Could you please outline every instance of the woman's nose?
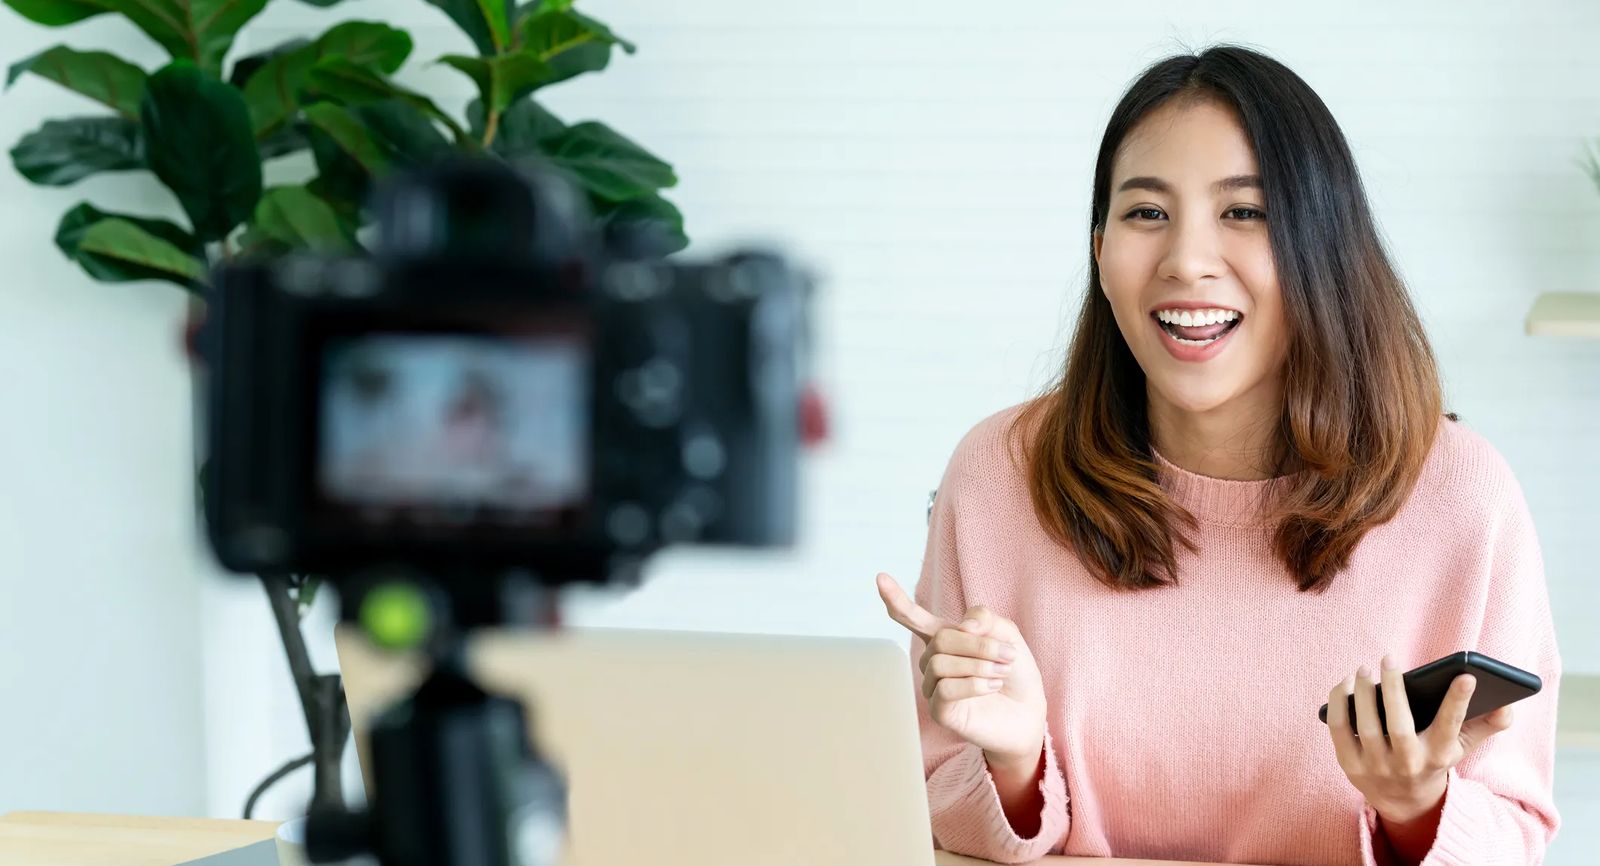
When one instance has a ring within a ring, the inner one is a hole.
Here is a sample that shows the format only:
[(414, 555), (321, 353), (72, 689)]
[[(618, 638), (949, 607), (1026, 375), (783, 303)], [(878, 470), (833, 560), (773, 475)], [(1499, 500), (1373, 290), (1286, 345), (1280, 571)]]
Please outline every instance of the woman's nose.
[(1158, 271), (1158, 277), (1193, 286), (1204, 279), (1221, 277), (1224, 269), (1220, 240), (1216, 228), (1205, 222), (1191, 219), (1175, 223), (1167, 234), (1170, 239)]

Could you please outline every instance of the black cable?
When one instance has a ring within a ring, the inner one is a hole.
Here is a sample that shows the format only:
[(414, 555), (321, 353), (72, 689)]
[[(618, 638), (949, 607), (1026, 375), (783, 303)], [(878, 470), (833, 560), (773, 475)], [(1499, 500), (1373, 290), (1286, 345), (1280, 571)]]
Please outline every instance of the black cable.
[(257, 801), (262, 794), (274, 784), (289, 774), (301, 767), (311, 764), (314, 758), (314, 752), (288, 762), (261, 782), (251, 793), (246, 802), (243, 813), (243, 819), (250, 820)]

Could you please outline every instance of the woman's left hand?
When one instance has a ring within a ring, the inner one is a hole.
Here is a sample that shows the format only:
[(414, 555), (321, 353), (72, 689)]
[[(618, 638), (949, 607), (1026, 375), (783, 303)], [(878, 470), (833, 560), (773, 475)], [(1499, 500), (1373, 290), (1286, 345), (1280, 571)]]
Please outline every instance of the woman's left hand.
[[(1403, 672), (1394, 666), (1391, 656), (1384, 655), (1381, 674), (1387, 738), (1378, 719), (1374, 683), (1366, 665), (1334, 687), (1328, 699), (1328, 727), (1342, 771), (1384, 819), (1393, 822), (1411, 821), (1435, 808), (1444, 796), (1449, 770), (1486, 738), (1510, 727), (1513, 716), (1509, 705), (1469, 721), (1464, 721), (1476, 678), (1467, 673), (1455, 678), (1429, 729), (1417, 734), (1404, 687)], [(1348, 717), (1347, 700), (1354, 690), (1356, 711), (1354, 730)]]

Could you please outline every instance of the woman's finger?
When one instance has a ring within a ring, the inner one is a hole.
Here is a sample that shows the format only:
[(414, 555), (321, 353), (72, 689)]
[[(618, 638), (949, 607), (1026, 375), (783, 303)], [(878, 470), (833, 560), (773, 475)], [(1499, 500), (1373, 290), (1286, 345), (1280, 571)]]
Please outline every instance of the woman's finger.
[(947, 627), (947, 623), (915, 603), (899, 586), (889, 574), (880, 572), (877, 576), (876, 581), (882, 599), (890, 617), (926, 642), (930, 642), (939, 629)]
[(1383, 748), (1383, 732), (1377, 714), (1376, 685), (1367, 666), (1363, 664), (1357, 671), (1354, 682), (1354, 694), (1356, 709), (1355, 727), (1361, 742), (1364, 755), (1373, 750)]
[(1362, 746), (1355, 738), (1351, 729), (1348, 708), (1348, 700), (1353, 688), (1353, 680), (1348, 678), (1335, 686), (1329, 695), (1327, 721), (1338, 761), (1347, 774), (1353, 774), (1360, 767)]
[(968, 608), (960, 625), (961, 630), (974, 634), (990, 634), (999, 618), (1000, 617), (985, 605), (976, 605)]
[(919, 661), (920, 668), (926, 673), (929, 662), (933, 656), (941, 653), (974, 658), (1002, 663), (1015, 662), (1017, 655), (1016, 648), (1009, 643), (993, 637), (969, 633), (959, 629), (946, 627), (936, 632)]
[(1411, 695), (1406, 695), (1405, 684), (1405, 676), (1392, 655), (1385, 655), (1382, 664), (1382, 679), (1384, 679), (1384, 721), (1389, 727), (1389, 741), (1394, 740), (1395, 736), (1416, 736), (1416, 719), (1411, 718)]
[(1475, 677), (1470, 674), (1461, 674), (1453, 680), (1435, 718), (1423, 735), (1435, 755), (1450, 754), (1452, 744), (1457, 738), (1466, 715), (1475, 683)]
[(1385, 721), (1391, 746), (1398, 750), (1412, 748), (1416, 742), (1413, 716), (1409, 707), (1409, 698), (1405, 689), (1404, 676), (1391, 654), (1384, 654), (1380, 667), (1383, 686), (1382, 695), (1385, 712)]
[(927, 669), (927, 676), (948, 677), (964, 677), (1003, 678), (1009, 674), (1011, 669), (1009, 664), (968, 657), (950, 655), (941, 653), (931, 657)]
[(972, 678), (995, 681), (1003, 684), (1011, 669), (1010, 665), (966, 657), (949, 655), (940, 653), (932, 656), (925, 668), (922, 681), (923, 696), (931, 698), (939, 682), (949, 679)]
[(933, 691), (939, 698), (947, 703), (997, 692), (1004, 685), (1001, 680), (979, 677), (941, 678)]

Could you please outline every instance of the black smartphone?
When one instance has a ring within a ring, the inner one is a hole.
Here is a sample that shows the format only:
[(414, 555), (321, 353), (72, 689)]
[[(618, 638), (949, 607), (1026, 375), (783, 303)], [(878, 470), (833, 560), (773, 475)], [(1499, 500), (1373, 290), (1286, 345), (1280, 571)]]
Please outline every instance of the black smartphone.
[[(1452, 682), (1462, 674), (1472, 674), (1477, 681), (1469, 702), (1466, 718), (1471, 719), (1538, 693), (1543, 685), (1537, 675), (1477, 652), (1461, 651), (1435, 660), (1403, 673), (1403, 680), (1416, 731), (1421, 733), (1432, 723)], [(1384, 735), (1388, 734), (1380, 681), (1374, 688), (1378, 716)], [(1349, 720), (1354, 730), (1356, 716), (1355, 697), (1352, 693), (1348, 698)], [(1319, 718), (1326, 724), (1328, 705), (1324, 703), (1319, 710)]]

